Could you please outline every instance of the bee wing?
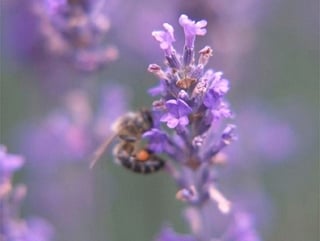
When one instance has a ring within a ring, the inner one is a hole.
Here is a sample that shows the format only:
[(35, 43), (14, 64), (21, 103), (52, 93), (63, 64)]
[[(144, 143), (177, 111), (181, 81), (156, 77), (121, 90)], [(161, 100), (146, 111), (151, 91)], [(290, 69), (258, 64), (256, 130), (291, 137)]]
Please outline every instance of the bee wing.
[(92, 156), (90, 163), (89, 168), (92, 169), (96, 163), (101, 157), (112, 141), (116, 136), (116, 133), (114, 133), (106, 138), (102, 144), (96, 149)]

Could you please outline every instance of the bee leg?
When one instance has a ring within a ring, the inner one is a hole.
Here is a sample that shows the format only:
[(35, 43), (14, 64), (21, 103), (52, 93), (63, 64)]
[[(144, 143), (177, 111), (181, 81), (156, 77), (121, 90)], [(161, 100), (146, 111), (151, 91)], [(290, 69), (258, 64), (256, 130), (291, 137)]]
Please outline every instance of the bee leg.
[(136, 142), (137, 140), (137, 138), (133, 136), (125, 135), (119, 135), (119, 138), (123, 140), (123, 141), (132, 142)]

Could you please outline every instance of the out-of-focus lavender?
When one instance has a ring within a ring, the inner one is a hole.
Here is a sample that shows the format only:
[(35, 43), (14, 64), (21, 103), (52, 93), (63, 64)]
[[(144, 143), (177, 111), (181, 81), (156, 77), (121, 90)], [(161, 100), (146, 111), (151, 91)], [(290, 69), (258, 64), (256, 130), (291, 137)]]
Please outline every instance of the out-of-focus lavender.
[[(290, 160), (298, 145), (297, 133), (295, 133), (289, 120), (283, 120), (280, 114), (275, 115), (270, 108), (261, 106), (257, 103), (253, 106), (246, 106), (247, 109), (239, 110), (237, 114), (237, 124), (239, 127), (239, 135), (244, 137), (227, 151), (232, 156), (238, 156), (230, 161), (239, 167), (238, 164), (246, 169), (250, 166), (260, 164), (267, 161), (271, 164), (277, 164), (285, 160)], [(250, 158), (247, 158), (247, 152), (251, 153)], [(273, 142), (277, 139), (276, 143)]]
[[(183, 28), (185, 36), (185, 42), (182, 53), (177, 52), (173, 45), (175, 41), (174, 28), (168, 23), (163, 23), (164, 31), (155, 31), (151, 34), (160, 43), (160, 47), (164, 52), (166, 63), (166, 70), (162, 69), (159, 65), (151, 64), (148, 69), (160, 79), (160, 84), (148, 92), (153, 96), (160, 96), (160, 99), (153, 102), (153, 108), (154, 128), (144, 134), (149, 143), (147, 147), (155, 153), (165, 155), (170, 160), (166, 164), (167, 170), (175, 181), (179, 189), (176, 195), (177, 199), (185, 202), (188, 206), (185, 212), (185, 216), (190, 225), (191, 235), (180, 235), (169, 229), (164, 230), (156, 240), (161, 241), (204, 240), (260, 240), (251, 217), (246, 211), (240, 210), (225, 197), (218, 189), (218, 167), (226, 162), (226, 157), (221, 151), (236, 139), (235, 126), (230, 124), (222, 128), (221, 123), (224, 119), (233, 117), (228, 102), (223, 98), (229, 89), (229, 81), (222, 77), (222, 72), (205, 69), (213, 50), (207, 45), (199, 51), (198, 61), (195, 60), (195, 40), (197, 35), (205, 35), (207, 22), (203, 20), (196, 22), (191, 20), (185, 15), (181, 15), (178, 22)], [(210, 227), (215, 216), (214, 212), (210, 212), (207, 208), (211, 204), (216, 204), (216, 209), (229, 217), (230, 221), (224, 232), (215, 230)]]
[(14, 173), (18, 171), (23, 166), (25, 161), (23, 157), (16, 155), (7, 153), (6, 147), (0, 144), (0, 239), (4, 241), (48, 241), (53, 240), (54, 234), (53, 227), (48, 222), (41, 218), (37, 217), (29, 217), (25, 219), (20, 216), (22, 202), (27, 194), (27, 187), (23, 184), (14, 184), (13, 179)]
[(108, 16), (110, 9), (110, 5), (104, 0), (95, 1), (87, 0), (72, 1), (66, 0), (33, 0), (21, 3), (22, 2), (14, 0), (3, 2), (4, 20), (3, 26), (6, 37), (3, 44), (8, 47), (5, 51), (6, 55), (14, 57), (15, 61), (20, 61), (23, 59), (28, 61), (33, 60), (44, 69), (44, 65), (52, 65), (57, 58), (61, 57), (66, 60), (64, 63), (71, 62), (79, 69), (87, 71), (93, 71), (104, 66), (118, 57), (118, 51), (115, 46), (106, 43), (109, 30), (111, 25)]
[(40, 24), (40, 30), (46, 41), (46, 47), (52, 54), (65, 56), (74, 59), (75, 64), (81, 69), (89, 71), (94, 70), (117, 58), (117, 49), (113, 46), (106, 46), (103, 42), (110, 27), (110, 21), (106, 15), (107, 1), (103, 0), (96, 1), (88, 0), (35, 0), (33, 11), (39, 16)]
[[(58, 161), (78, 162), (82, 160), (88, 161), (87, 159), (99, 142), (105, 138), (110, 134), (110, 126), (117, 117), (122, 114), (128, 109), (127, 104), (130, 98), (128, 93), (125, 89), (118, 85), (108, 85), (101, 89), (96, 100), (90, 96), (85, 90), (79, 89), (71, 91), (65, 96), (62, 107), (51, 112), (39, 123), (25, 128), (25, 132), (22, 143), (22, 147), (29, 157), (38, 165), (57, 165)], [(46, 162), (42, 162), (45, 158)]]
[[(27, 168), (31, 188), (30, 192), (29, 205), (37, 208), (40, 212), (49, 216), (59, 231), (59, 238), (71, 240), (93, 240), (97, 237), (94, 231), (93, 223), (95, 222), (96, 202), (93, 198), (95, 190), (93, 172), (89, 171), (88, 163), (96, 146), (110, 134), (110, 126), (116, 117), (123, 114), (127, 109), (127, 105), (130, 97), (126, 89), (118, 85), (106, 85), (91, 96), (83, 89), (74, 90), (68, 93), (63, 100), (63, 106), (51, 112), (37, 124), (31, 124), (23, 127), (23, 136), (19, 133), (21, 141), (21, 151), (31, 160)], [(50, 190), (48, 193), (43, 190)]]

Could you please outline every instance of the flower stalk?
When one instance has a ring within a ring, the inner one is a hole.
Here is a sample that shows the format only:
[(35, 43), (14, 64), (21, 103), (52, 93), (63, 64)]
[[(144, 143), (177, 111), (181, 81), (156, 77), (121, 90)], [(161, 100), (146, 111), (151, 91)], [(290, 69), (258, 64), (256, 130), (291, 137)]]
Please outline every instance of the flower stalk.
[(168, 23), (163, 24), (164, 30), (155, 31), (151, 34), (159, 44), (164, 53), (166, 68), (162, 69), (158, 64), (149, 65), (148, 70), (160, 79), (159, 85), (149, 90), (150, 95), (159, 97), (153, 103), (154, 128), (144, 133), (143, 137), (148, 140), (148, 148), (158, 155), (167, 156), (166, 169), (174, 180), (178, 188), (176, 199), (185, 202), (187, 206), (185, 216), (192, 232), (189, 236), (176, 233), (171, 229), (164, 230), (156, 240), (161, 241), (182, 241), (186, 240), (209, 241), (214, 240), (225, 241), (229, 240), (223, 238), (223, 234), (212, 233), (212, 229), (208, 229), (213, 221), (204, 214), (207, 207), (214, 204), (221, 214), (234, 216), (237, 212), (230, 201), (222, 193), (218, 187), (218, 167), (226, 162), (226, 157), (222, 150), (237, 139), (235, 132), (236, 126), (230, 123), (220, 132), (222, 121), (234, 117), (228, 103), (224, 98), (229, 89), (229, 81), (223, 77), (223, 73), (212, 69), (205, 69), (213, 52), (210, 46), (206, 46), (199, 51), (197, 62), (195, 51), (195, 41), (197, 36), (202, 36), (206, 34), (207, 21), (203, 20), (197, 22), (190, 19), (185, 15), (180, 15), (179, 22), (184, 31), (185, 39), (182, 55), (172, 46), (175, 41), (174, 28)]

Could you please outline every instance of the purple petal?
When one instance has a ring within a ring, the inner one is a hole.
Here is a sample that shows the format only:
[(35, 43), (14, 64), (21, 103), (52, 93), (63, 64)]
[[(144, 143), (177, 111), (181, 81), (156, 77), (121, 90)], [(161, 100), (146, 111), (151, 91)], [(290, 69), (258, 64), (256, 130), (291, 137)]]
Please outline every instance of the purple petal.
[(6, 149), (4, 146), (0, 145), (0, 173), (10, 173), (15, 171), (22, 167), (23, 163), (24, 165), (24, 160), (21, 156), (10, 154), (9, 155), (6, 151)]
[(160, 48), (164, 50), (166, 54), (166, 55), (170, 56), (173, 50), (173, 48), (172, 43), (175, 42), (174, 34), (174, 30), (172, 26), (170, 24), (166, 23), (164, 23), (163, 26), (164, 27), (166, 31), (154, 31), (153, 30), (152, 35), (160, 44)]
[(155, 96), (159, 95), (165, 91), (164, 87), (162, 83), (160, 83), (160, 84), (154, 87), (149, 89), (148, 92), (151, 96)]
[(179, 98), (177, 102), (178, 106), (178, 112), (180, 117), (183, 116), (185, 116), (191, 113), (192, 111), (191, 107), (184, 101), (180, 99)]
[(207, 24), (208, 23), (204, 20), (202, 20), (196, 23), (196, 22), (189, 19), (187, 15), (181, 15), (179, 19), (179, 21), (180, 25), (184, 28), (185, 38), (185, 44), (187, 47), (192, 49), (194, 47), (194, 43), (196, 35), (205, 35), (206, 33), (206, 29), (204, 28)]
[(167, 113), (163, 115), (160, 119), (161, 122), (167, 122), (167, 126), (170, 128), (174, 128), (179, 124), (179, 120), (176, 117), (169, 113)]
[(181, 15), (179, 19), (179, 21), (180, 25), (184, 28), (185, 34), (189, 36), (190, 35), (205, 35), (206, 33), (206, 29), (203, 28), (206, 27), (207, 23), (207, 21), (206, 20), (202, 20), (197, 22), (190, 20), (187, 15)]
[(166, 108), (167, 108), (169, 113), (170, 113), (176, 117), (180, 116), (179, 115), (178, 108), (178, 104), (177, 100), (173, 99), (166, 101)]
[(225, 129), (224, 129), (221, 137), (224, 142), (224, 143), (229, 144), (234, 141), (238, 138), (235, 132), (236, 126), (231, 124), (228, 124)]
[(165, 113), (160, 119), (161, 122), (167, 122), (173, 118), (175, 118), (172, 114), (168, 113)]
[(173, 118), (169, 120), (168, 119), (167, 125), (169, 128), (173, 128), (177, 127), (178, 123), (179, 125), (179, 120), (174, 118)]
[(179, 119), (179, 124), (182, 126), (187, 126), (189, 124), (189, 120), (188, 117), (184, 116)]
[(220, 102), (219, 105), (216, 106), (216, 108), (212, 109), (211, 112), (213, 120), (213, 121), (218, 120), (222, 118), (230, 118), (232, 117), (232, 113), (228, 105), (224, 102)]
[(222, 95), (226, 94), (228, 92), (229, 88), (229, 81), (225, 79), (222, 79), (218, 81), (213, 88), (214, 91), (221, 96)]
[(163, 152), (167, 143), (167, 138), (166, 134), (158, 129), (154, 128), (149, 131), (145, 132), (142, 137), (148, 139), (149, 143), (148, 144), (148, 148), (155, 152), (155, 153), (159, 153)]
[(204, 105), (209, 108), (213, 108), (216, 107), (217, 103), (218, 103), (220, 98), (218, 94), (213, 91), (215, 90), (211, 89), (205, 94), (203, 101)]
[(141, 136), (144, 138), (152, 138), (155, 134), (154, 129), (150, 129), (152, 130), (146, 132)]

